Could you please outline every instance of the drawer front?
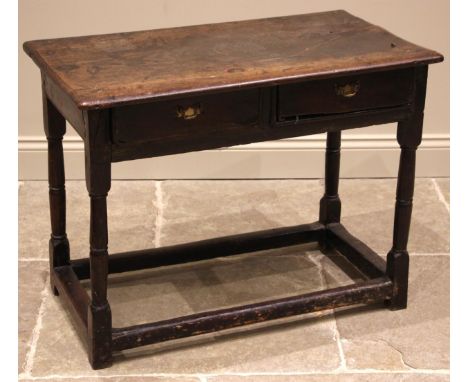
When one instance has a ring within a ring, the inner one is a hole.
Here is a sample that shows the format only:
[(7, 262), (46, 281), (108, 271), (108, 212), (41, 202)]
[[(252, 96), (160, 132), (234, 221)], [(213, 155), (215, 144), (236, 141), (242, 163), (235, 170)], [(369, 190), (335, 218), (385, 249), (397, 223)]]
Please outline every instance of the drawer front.
[(411, 102), (414, 74), (413, 69), (394, 70), (396, 71), (374, 73), (340, 77), (332, 79), (316, 80), (305, 82), (283, 85), (278, 87), (277, 117), (280, 122), (305, 119), (330, 115), (380, 109), (407, 105)]
[(180, 138), (195, 139), (198, 133), (202, 136), (206, 136), (211, 133), (217, 135), (227, 131), (250, 127), (258, 125), (259, 117), (259, 89), (254, 89), (201, 96), (195, 96), (173, 100), (160, 101), (149, 103), (119, 107), (112, 110), (112, 140), (116, 144), (150, 141), (156, 141), (169, 138)]

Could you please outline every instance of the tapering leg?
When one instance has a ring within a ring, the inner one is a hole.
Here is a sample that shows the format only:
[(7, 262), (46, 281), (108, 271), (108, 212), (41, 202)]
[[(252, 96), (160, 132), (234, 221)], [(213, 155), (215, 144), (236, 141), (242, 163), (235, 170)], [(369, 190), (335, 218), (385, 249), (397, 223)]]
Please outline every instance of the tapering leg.
[(69, 264), (70, 258), (69, 243), (66, 232), (66, 198), (65, 185), (64, 162), (62, 139), (66, 129), (65, 119), (50, 101), (44, 93), (43, 96), (43, 108), (44, 128), (48, 143), (48, 173), (50, 214), (51, 226), (51, 236), (49, 244), (50, 282), (53, 293), (58, 296), (58, 292), (54, 285), (53, 272), (54, 267), (65, 265)]
[(332, 223), (340, 221), (341, 207), (341, 202), (338, 193), (339, 179), (340, 161), (341, 131), (336, 132), (327, 132), (327, 139), (326, 155), (325, 168), (325, 192), (320, 201), (320, 215), (319, 220), (324, 224)]
[(87, 126), (88, 135), (85, 143), (86, 167), (86, 179), (90, 200), (90, 270), (91, 292), (91, 303), (88, 309), (88, 351), (90, 363), (94, 370), (110, 366), (112, 362), (112, 327), (111, 310), (107, 298), (108, 256), (107, 197), (111, 184), (110, 151), (108, 135), (107, 111), (95, 111), (87, 113)]
[(421, 142), (423, 122), (423, 113), (425, 96), (427, 72), (427, 67), (423, 67), (416, 71), (415, 86), (415, 111), (413, 115), (410, 119), (399, 122), (398, 126), (397, 137), (401, 149), (396, 198), (394, 221), (393, 240), (393, 244), (391, 249), (387, 256), (387, 275), (392, 279), (394, 286), (393, 296), (388, 302), (388, 307), (392, 310), (406, 309), (407, 305), (409, 265), (409, 255), (407, 249), (410, 227), (413, 199), (415, 176), (416, 152), (417, 148)]

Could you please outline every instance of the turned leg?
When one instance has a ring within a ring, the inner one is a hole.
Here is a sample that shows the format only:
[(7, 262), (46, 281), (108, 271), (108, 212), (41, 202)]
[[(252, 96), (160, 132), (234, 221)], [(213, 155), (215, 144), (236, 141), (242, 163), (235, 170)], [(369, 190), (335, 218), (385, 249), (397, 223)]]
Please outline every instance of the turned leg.
[[(325, 166), (325, 192), (320, 201), (319, 221), (324, 224), (339, 222), (341, 213), (341, 201), (338, 194), (339, 179), (340, 161), (341, 135), (341, 131), (335, 132), (328, 132), (327, 135), (326, 151)], [(322, 251), (326, 251), (327, 247), (327, 242), (325, 237), (318, 241)]]
[(48, 174), (51, 229), (51, 237), (49, 243), (50, 284), (54, 294), (58, 296), (58, 292), (54, 284), (54, 267), (62, 266), (70, 263), (69, 244), (66, 233), (66, 199), (63, 150), (62, 143), (62, 139), (66, 129), (65, 119), (50, 101), (44, 93), (43, 95), (43, 108), (44, 128), (48, 143)]
[(112, 327), (111, 310), (107, 298), (108, 260), (108, 247), (107, 208), (106, 198), (111, 185), (110, 152), (108, 134), (107, 113), (103, 111), (87, 112), (87, 129), (89, 133), (85, 142), (86, 176), (86, 181), (90, 199), (90, 270), (91, 292), (91, 303), (88, 309), (88, 351), (90, 363), (94, 370), (110, 366), (112, 362)]
[(397, 135), (398, 142), (401, 148), (397, 187), (394, 219), (393, 242), (392, 247), (387, 256), (387, 274), (393, 282), (394, 286), (393, 295), (391, 299), (386, 302), (390, 310), (406, 309), (407, 305), (409, 265), (409, 255), (407, 249), (410, 227), (415, 177), (416, 151), (421, 142), (423, 122), (423, 114), (427, 73), (427, 67), (423, 67), (416, 72), (415, 91), (415, 110), (413, 115), (410, 119), (399, 122), (398, 126)]
[(89, 357), (91, 365), (94, 369), (98, 369), (112, 365), (111, 340), (111, 312), (107, 297), (108, 259), (107, 243), (108, 239), (107, 228), (106, 195), (98, 195), (90, 193), (91, 214), (90, 245), (90, 269), (91, 291), (92, 300), (88, 310), (88, 335)]
[[(320, 206), (319, 219), (321, 223), (326, 224), (338, 222), (340, 221), (341, 208), (341, 202), (338, 193), (339, 179), (340, 161), (341, 131), (335, 132), (327, 132), (327, 140), (325, 166), (325, 192), (320, 201)], [(325, 237), (318, 241), (322, 251), (326, 251), (327, 247), (326, 239)]]
[(326, 161), (325, 162), (325, 192), (320, 201), (320, 215), (319, 219), (321, 223), (326, 224), (332, 223), (340, 221), (341, 207), (341, 202), (338, 193), (340, 161), (341, 131), (327, 133)]
[(387, 273), (394, 283), (394, 291), (392, 299), (388, 303), (389, 308), (393, 310), (402, 309), (406, 308), (407, 304), (409, 257), (407, 250), (411, 218), (415, 176), (416, 149), (420, 141), (420, 137), (415, 141), (410, 139), (413, 132), (417, 130), (421, 131), (423, 116), (421, 115), (409, 121), (400, 122), (398, 126), (398, 139), (401, 149), (397, 188), (394, 220), (393, 243), (392, 248), (387, 256)]

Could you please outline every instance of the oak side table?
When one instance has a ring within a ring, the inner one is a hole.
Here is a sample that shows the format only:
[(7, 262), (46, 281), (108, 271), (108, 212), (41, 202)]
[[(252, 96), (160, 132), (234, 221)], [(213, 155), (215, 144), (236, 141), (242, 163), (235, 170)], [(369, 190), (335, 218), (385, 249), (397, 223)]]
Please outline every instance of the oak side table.
[[(299, 314), (350, 305), (383, 302), (392, 310), (406, 308), (409, 258), (407, 251), (415, 173), (415, 152), (421, 142), (428, 64), (442, 61), (444, 56), (405, 41), (342, 10), (322, 13), (127, 33), (31, 41), (24, 43), (24, 49), (39, 67), (42, 75), (44, 127), (48, 142), (49, 188), (52, 233), (49, 246), (51, 287), (74, 317), (78, 330), (87, 344), (90, 363), (95, 370), (112, 365), (112, 352), (163, 341), (186, 337)], [(166, 247), (109, 255), (106, 198), (111, 186), (111, 163), (320, 133), (327, 134), (324, 196), (320, 201), (319, 221), (314, 223), (255, 232)], [(346, 286), (242, 306), (236, 306), (157, 322), (113, 329), (107, 294), (108, 274), (196, 261), (311, 242), (317, 242), (344, 255), (366, 277), (365, 281)], [(396, 136), (401, 149), (394, 223), (393, 244), (386, 261), (348, 232), (340, 222), (341, 202), (338, 194), (341, 130), (398, 121)], [(85, 142), (86, 183), (91, 203), (89, 259), (71, 260), (66, 230), (65, 178), (62, 141), (66, 119)], [(79, 282), (90, 278), (92, 295), (87, 294)]]

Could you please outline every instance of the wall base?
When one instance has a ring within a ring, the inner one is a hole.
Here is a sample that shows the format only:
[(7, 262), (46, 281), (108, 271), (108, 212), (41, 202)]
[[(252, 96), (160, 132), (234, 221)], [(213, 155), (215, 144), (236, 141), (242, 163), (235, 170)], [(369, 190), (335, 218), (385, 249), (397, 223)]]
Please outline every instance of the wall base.
[[(118, 163), (112, 165), (112, 175), (114, 179), (254, 179), (277, 178), (323, 178), (324, 172), (325, 134), (270, 142), (265, 142), (236, 147)], [(342, 178), (396, 177), (398, 168), (399, 148), (393, 135), (361, 135), (343, 135), (342, 144), (342, 162), (340, 174)], [(423, 137), (423, 142), (418, 151), (416, 173), (417, 177), (449, 177), (449, 136), (432, 133)], [(47, 145), (44, 137), (28, 137), (19, 140), (19, 179), (24, 180), (47, 180)], [(72, 136), (64, 140), (65, 163), (67, 179), (84, 179), (84, 155), (82, 143), (78, 137)]]

